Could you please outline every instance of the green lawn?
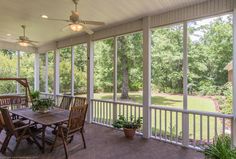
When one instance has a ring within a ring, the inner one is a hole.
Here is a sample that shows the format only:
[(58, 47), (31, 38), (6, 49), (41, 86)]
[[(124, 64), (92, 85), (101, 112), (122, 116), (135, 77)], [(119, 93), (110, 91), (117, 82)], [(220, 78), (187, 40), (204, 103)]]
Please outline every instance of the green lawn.
[[(183, 97), (182, 95), (178, 95), (160, 94), (154, 94), (151, 99), (152, 103), (152, 105), (167, 106), (178, 108), (183, 108)], [(191, 110), (195, 110), (211, 112), (216, 112), (213, 100), (208, 98), (201, 97), (195, 96), (188, 96), (188, 109)], [(127, 102), (138, 103), (142, 104), (142, 93), (138, 92), (132, 92), (128, 94), (131, 99)], [(94, 95), (95, 99), (112, 99), (112, 93), (95, 93)], [(120, 96), (120, 95), (118, 92), (118, 101)]]
[[(152, 117), (152, 126), (153, 134), (157, 133), (158, 135), (160, 132), (160, 127), (162, 131), (162, 135), (165, 128), (165, 117), (167, 121), (167, 125), (166, 127), (167, 133), (169, 133), (171, 128), (171, 126), (174, 131), (176, 128), (176, 114), (174, 111), (172, 114), (172, 127), (170, 120), (171, 116), (169, 111), (167, 111), (166, 116), (164, 111), (161, 112), (161, 128), (160, 125), (160, 112), (158, 109), (156, 112), (156, 122), (154, 116), (155, 115), (155, 111), (153, 110), (151, 115)], [(181, 95), (158, 94), (157, 94), (152, 95), (152, 105), (165, 106), (177, 108), (183, 108), (183, 96)], [(213, 100), (209, 98), (196, 96), (189, 96), (188, 99), (188, 109), (193, 110), (205, 111), (210, 112), (216, 112), (216, 111)], [(129, 94), (130, 98), (129, 100), (123, 101), (125, 102), (140, 103), (141, 105), (142, 101), (142, 93), (136, 92)], [(202, 121), (202, 139), (205, 140), (207, 139), (207, 117), (203, 116)], [(195, 130), (196, 134), (195, 138), (199, 140), (200, 138), (200, 116), (196, 114), (195, 119), (195, 126), (196, 124)], [(112, 99), (112, 93), (95, 93), (94, 95), (95, 99)], [(215, 120), (212, 116), (210, 119), (209, 117), (210, 126), (210, 130), (209, 135), (212, 140), (215, 135), (215, 131), (214, 133), (215, 128), (214, 124)], [(193, 129), (194, 131), (193, 122), (193, 115), (189, 115), (189, 130), (190, 138), (193, 138)], [(182, 122), (182, 117), (180, 113), (178, 113), (178, 132), (179, 136), (181, 136)], [(218, 134), (222, 133), (222, 122), (219, 120), (217, 120), (217, 126)], [(126, 107), (124, 110), (125, 117), (127, 111), (130, 115), (130, 109), (126, 110)], [(138, 109), (134, 110), (135, 109), (132, 109), (133, 113), (135, 110), (138, 115)], [(121, 106), (122, 107), (121, 112), (122, 114), (123, 112), (123, 107)], [(118, 94), (118, 99), (119, 101), (120, 94)], [(155, 129), (155, 123), (156, 125), (156, 132)], [(140, 114), (142, 115), (142, 109)], [(171, 134), (175, 136), (175, 133)], [(119, 114), (119, 110), (118, 108), (118, 112)], [(104, 110), (99, 110), (102, 111)]]

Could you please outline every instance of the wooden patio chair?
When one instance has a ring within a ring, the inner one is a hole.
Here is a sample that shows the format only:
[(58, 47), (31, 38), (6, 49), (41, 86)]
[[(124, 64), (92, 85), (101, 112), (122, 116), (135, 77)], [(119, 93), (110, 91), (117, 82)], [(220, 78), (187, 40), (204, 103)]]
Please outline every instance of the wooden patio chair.
[(63, 109), (69, 110), (71, 105), (72, 99), (72, 97), (68, 96), (63, 96), (62, 100), (59, 107)]
[(74, 100), (73, 106), (85, 106), (83, 105), (87, 104), (87, 98), (85, 97), (75, 97)]
[(3, 118), (4, 124), (4, 126), (3, 126), (6, 132), (6, 137), (4, 141), (2, 146), (1, 151), (3, 154), (5, 153), (8, 146), (10, 140), (12, 136), (15, 136), (16, 140), (16, 145), (13, 151), (13, 156), (18, 148), (21, 141), (21, 140), (25, 139), (29, 142), (30, 142), (34, 141), (32, 142), (35, 143), (41, 150), (41, 146), (40, 145), (33, 134), (31, 130), (31, 126), (30, 123), (26, 124), (25, 123), (20, 121), (15, 123), (13, 122), (9, 113), (8, 109), (4, 108), (0, 108), (1, 113)]
[(58, 130), (51, 150), (52, 152), (54, 148), (58, 137), (59, 137), (62, 139), (65, 152), (66, 158), (68, 158), (68, 151), (67, 144), (70, 143), (72, 137), (79, 131), (82, 137), (83, 143), (84, 148), (86, 148), (86, 145), (84, 137), (83, 131), (85, 120), (87, 109), (88, 105), (86, 104), (82, 106), (74, 106), (71, 108), (69, 118), (68, 123), (64, 124), (58, 126)]
[[(71, 105), (71, 103), (73, 98), (69, 96), (63, 96), (62, 100), (59, 106), (59, 108), (69, 110)], [(55, 134), (56, 134), (57, 130), (56, 130), (58, 126), (59, 125), (52, 125), (51, 128), (53, 128), (52, 133)]]

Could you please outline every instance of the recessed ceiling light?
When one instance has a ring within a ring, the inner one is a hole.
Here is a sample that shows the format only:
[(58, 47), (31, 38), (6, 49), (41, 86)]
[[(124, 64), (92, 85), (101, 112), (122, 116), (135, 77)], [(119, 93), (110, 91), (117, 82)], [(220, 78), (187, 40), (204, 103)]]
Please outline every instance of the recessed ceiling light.
[(44, 19), (48, 19), (48, 16), (46, 15), (42, 15), (40, 16)]
[(6, 34), (7, 36), (11, 36), (11, 34)]

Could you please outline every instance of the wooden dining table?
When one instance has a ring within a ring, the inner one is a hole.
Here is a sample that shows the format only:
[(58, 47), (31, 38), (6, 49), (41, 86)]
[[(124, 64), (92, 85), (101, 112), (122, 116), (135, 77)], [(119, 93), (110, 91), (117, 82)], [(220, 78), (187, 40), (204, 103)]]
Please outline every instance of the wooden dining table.
[(29, 108), (22, 108), (24, 109), (20, 109), (10, 110), (10, 113), (14, 114), (14, 115), (22, 117), (34, 122), (38, 124), (42, 125), (42, 151), (44, 154), (45, 150), (45, 137), (46, 129), (48, 126), (57, 125), (65, 122), (68, 121), (69, 117), (69, 110), (62, 109), (58, 108), (54, 108), (45, 113), (31, 111), (33, 110)]

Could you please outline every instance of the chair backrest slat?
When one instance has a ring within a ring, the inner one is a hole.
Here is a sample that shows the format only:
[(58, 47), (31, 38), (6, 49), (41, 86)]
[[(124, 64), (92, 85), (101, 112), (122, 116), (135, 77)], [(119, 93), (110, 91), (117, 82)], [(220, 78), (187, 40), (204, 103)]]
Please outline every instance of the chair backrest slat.
[(83, 129), (86, 115), (87, 111), (88, 104), (86, 104), (82, 106), (73, 106), (70, 111), (68, 126), (68, 132), (71, 133), (72, 133), (81, 129)]
[(70, 106), (72, 101), (72, 97), (67, 96), (63, 96), (62, 100), (60, 104), (60, 108), (68, 110), (70, 109)]
[(76, 97), (74, 98), (74, 102), (73, 106), (85, 106), (83, 105), (87, 104), (87, 98), (85, 97)]
[(8, 109), (4, 108), (0, 108), (1, 114), (3, 119), (4, 125), (5, 128), (10, 131), (14, 131), (15, 127), (13, 123), (10, 115)]

